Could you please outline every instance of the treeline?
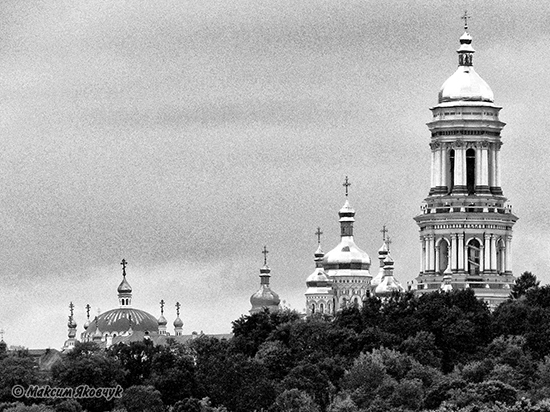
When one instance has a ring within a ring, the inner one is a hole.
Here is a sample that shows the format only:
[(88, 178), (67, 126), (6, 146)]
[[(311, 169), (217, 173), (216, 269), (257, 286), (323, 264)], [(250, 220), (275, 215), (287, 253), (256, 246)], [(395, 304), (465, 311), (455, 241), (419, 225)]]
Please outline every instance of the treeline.
[[(415, 296), (411, 293), (397, 294), (385, 301), (374, 297), (367, 300), (362, 308), (352, 307), (342, 310), (333, 318), (319, 316), (305, 318), (293, 311), (265, 312), (243, 317), (233, 322), (233, 339), (220, 341), (203, 335), (184, 345), (171, 341), (167, 346), (155, 346), (149, 341), (114, 346), (103, 352), (94, 343), (82, 343), (56, 363), (49, 375), (41, 377), (23, 351), (10, 355), (1, 353), (0, 369), (0, 411), (47, 411), (208, 412), (345, 412), (428, 411), (491, 412), (550, 411), (550, 286), (540, 286), (534, 275), (526, 272), (519, 278), (511, 292), (511, 297), (492, 312), (468, 290)], [(108, 401), (104, 399), (46, 399), (38, 405), (36, 399), (25, 399), (15, 404), (10, 389), (15, 385), (27, 386), (36, 383), (65, 387), (75, 387), (85, 384), (95, 388), (123, 386), (122, 398)]]

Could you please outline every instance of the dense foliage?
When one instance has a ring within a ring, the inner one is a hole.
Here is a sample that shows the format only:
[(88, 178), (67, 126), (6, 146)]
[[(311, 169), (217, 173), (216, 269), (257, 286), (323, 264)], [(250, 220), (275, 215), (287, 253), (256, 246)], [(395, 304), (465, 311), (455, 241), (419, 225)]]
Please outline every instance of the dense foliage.
[[(375, 297), (368, 299), (361, 308), (349, 307), (342, 310), (333, 318), (317, 316), (306, 318), (292, 311), (264, 312), (242, 317), (233, 322), (233, 339), (222, 341), (202, 335), (185, 345), (170, 340), (167, 346), (155, 346), (149, 341), (114, 346), (103, 352), (94, 343), (82, 343), (54, 365), (50, 376), (40, 376), (24, 351), (10, 354), (0, 348), (0, 403), (0, 411), (92, 411), (254, 412), (343, 412), (428, 411), (489, 412), (550, 411), (550, 286), (540, 286), (534, 275), (527, 272), (518, 279), (509, 299), (492, 312), (468, 290), (415, 296), (411, 293), (397, 294), (383, 301)], [(47, 399), (36, 406), (26, 398), (15, 402), (9, 391), (14, 384), (26, 386), (34, 383), (71, 387), (86, 384), (95, 387), (123, 386), (122, 398), (107, 401), (84, 399), (73, 400)]]

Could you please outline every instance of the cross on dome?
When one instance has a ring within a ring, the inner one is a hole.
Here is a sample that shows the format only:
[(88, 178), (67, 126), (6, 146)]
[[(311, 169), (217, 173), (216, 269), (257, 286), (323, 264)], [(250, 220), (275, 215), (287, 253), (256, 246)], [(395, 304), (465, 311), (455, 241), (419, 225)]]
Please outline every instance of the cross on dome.
[(163, 314), (165, 302), (163, 299), (160, 301), (161, 313), (162, 316)]
[(74, 305), (71, 301), (69, 305), (70, 310), (70, 314), (71, 318), (73, 317), (74, 313)]
[(126, 274), (125, 270), (127, 265), (127, 261), (124, 259), (123, 258), (121, 264), (123, 268), (123, 276), (126, 276)]
[(322, 232), (320, 227), (318, 227), (316, 232), (315, 233), (316, 237), (317, 235), (318, 240), (318, 244), (320, 244), (321, 236), (324, 233)]
[(263, 248), (262, 254), (264, 254), (264, 265), (267, 265), (267, 255), (269, 252), (264, 244), (264, 250)]
[(179, 302), (176, 302), (175, 307), (176, 307), (177, 317), (179, 317), (180, 313), (180, 308), (181, 306)]
[(345, 196), (348, 197), (348, 189), (350, 185), (351, 187), (351, 183), (349, 183), (348, 176), (345, 177), (345, 183), (344, 181), (343, 185), (345, 188)]
[(464, 28), (467, 32), (468, 28), (468, 19), (472, 18), (469, 16), (467, 11), (465, 11), (463, 16), (460, 18), (464, 20)]
[(384, 224), (382, 230), (379, 231), (383, 234), (383, 240), (385, 243), (386, 239), (386, 232), (387, 234), (389, 230), (386, 228), (386, 224), (385, 226)]

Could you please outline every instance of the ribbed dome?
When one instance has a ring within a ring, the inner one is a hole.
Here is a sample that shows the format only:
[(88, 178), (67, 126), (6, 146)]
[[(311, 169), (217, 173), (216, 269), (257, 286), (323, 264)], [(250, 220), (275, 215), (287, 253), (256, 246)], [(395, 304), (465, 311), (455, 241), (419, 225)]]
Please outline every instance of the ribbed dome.
[[(158, 332), (158, 321), (154, 316), (142, 310), (131, 308), (117, 308), (105, 312), (99, 315), (97, 319), (97, 326), (101, 333), (122, 333), (127, 332), (130, 328), (130, 322), (132, 331), (139, 331)], [(85, 333), (91, 334), (96, 331), (96, 322), (91, 322)]]

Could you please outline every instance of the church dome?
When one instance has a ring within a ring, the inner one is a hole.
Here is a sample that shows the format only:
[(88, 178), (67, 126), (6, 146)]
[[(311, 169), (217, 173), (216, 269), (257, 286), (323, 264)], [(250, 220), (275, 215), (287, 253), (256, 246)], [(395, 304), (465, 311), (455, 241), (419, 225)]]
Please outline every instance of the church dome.
[(276, 310), (279, 308), (280, 300), (279, 295), (273, 291), (270, 287), (269, 283), (270, 273), (270, 268), (265, 264), (260, 270), (260, 274), (261, 282), (259, 290), (250, 297), (250, 302), (252, 306), (251, 312), (258, 311), (262, 310), (263, 308), (267, 308), (271, 310)]
[(125, 274), (124, 273), (123, 279), (119, 286), (118, 286), (117, 290), (119, 294), (128, 294), (132, 292), (132, 288), (128, 282), (127, 282)]
[(158, 319), (157, 321), (159, 326), (166, 326), (168, 322), (167, 321), (166, 319), (162, 314)]
[(158, 321), (154, 316), (142, 310), (131, 308), (117, 308), (105, 312), (99, 315), (96, 322), (91, 322), (86, 331), (89, 334), (93, 334), (98, 329), (102, 334), (107, 333), (111, 334), (116, 333), (118, 334), (127, 332), (131, 329), (132, 331), (153, 332), (158, 332)]
[(447, 79), (439, 91), (438, 102), (441, 103), (457, 101), (469, 101), (494, 102), (494, 96), (490, 87), (474, 70), (472, 61), (475, 50), (471, 47), (472, 37), (466, 32), (460, 37), (460, 46), (457, 52), (459, 56), (459, 65), (455, 73)]
[(173, 325), (175, 326), (173, 327), (179, 328), (183, 327), (183, 322), (179, 316), (174, 320)]

